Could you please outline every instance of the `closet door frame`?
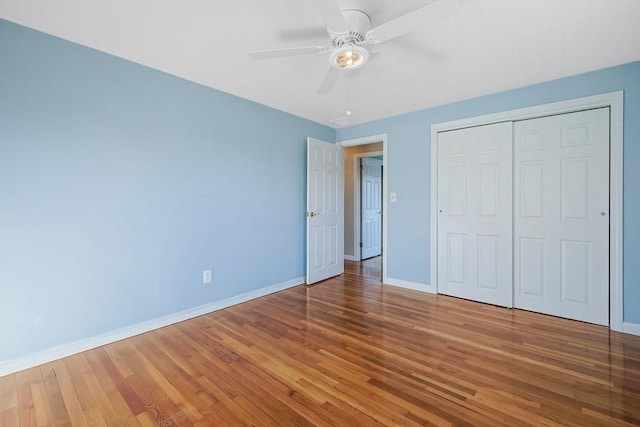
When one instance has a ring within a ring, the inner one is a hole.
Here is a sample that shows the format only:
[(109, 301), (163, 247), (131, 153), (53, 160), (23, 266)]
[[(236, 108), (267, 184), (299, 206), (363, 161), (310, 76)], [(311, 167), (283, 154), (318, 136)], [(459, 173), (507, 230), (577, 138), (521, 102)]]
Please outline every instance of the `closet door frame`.
[(624, 333), (623, 316), (623, 272), (622, 268), (623, 256), (623, 192), (623, 91), (617, 91), (603, 94), (546, 104), (447, 122), (432, 124), (430, 137), (431, 153), (430, 198), (430, 230), (431, 234), (430, 261), (430, 290), (437, 294), (438, 272), (437, 243), (438, 217), (438, 179), (438, 132), (502, 122), (509, 122), (604, 107), (610, 107), (610, 218), (609, 232), (610, 240), (609, 263), (609, 301), (610, 329)]

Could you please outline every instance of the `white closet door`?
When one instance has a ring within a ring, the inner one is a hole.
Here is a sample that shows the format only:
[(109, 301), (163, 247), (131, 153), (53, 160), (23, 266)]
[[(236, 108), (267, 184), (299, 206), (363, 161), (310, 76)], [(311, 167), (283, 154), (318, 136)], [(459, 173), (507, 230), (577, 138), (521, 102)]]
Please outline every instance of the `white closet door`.
[(609, 223), (609, 108), (599, 109), (521, 121), (514, 124), (515, 145), (514, 152), (514, 305), (518, 308), (605, 325), (609, 325), (609, 283), (608, 279)]
[(438, 293), (509, 307), (513, 305), (512, 265), (512, 124), (508, 122), (438, 133)]

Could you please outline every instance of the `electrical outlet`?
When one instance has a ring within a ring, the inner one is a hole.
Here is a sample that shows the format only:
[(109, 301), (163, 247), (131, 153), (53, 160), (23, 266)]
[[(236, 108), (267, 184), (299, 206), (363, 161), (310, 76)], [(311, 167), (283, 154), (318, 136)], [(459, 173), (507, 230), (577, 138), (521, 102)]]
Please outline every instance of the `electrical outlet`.
[(212, 270), (204, 270), (203, 273), (203, 283), (206, 284), (213, 282), (212, 281)]

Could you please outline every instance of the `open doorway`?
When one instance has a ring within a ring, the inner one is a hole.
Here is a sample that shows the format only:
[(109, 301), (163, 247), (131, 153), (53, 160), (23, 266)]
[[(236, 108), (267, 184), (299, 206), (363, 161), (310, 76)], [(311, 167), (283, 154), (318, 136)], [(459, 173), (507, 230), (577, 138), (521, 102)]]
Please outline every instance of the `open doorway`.
[[(370, 157), (383, 156), (382, 149), (382, 142), (363, 145), (345, 147), (343, 154), (345, 171), (344, 176), (344, 206), (345, 210), (344, 231), (344, 247), (345, 259), (355, 261), (361, 261), (361, 252), (360, 248), (361, 236), (361, 174), (360, 169), (361, 163), (361, 159)], [(384, 157), (382, 159), (384, 163)]]
[[(384, 167), (386, 162), (385, 155), (385, 149), (386, 135), (379, 135), (341, 142), (344, 148), (344, 161), (345, 171), (344, 178), (345, 182), (344, 195), (345, 216), (344, 229), (344, 248), (345, 260), (360, 262), (363, 257), (362, 249), (359, 244), (362, 240), (362, 187), (360, 167), (363, 159), (377, 158), (382, 161), (381, 169), (382, 173), (380, 201), (380, 211), (382, 218), (382, 232), (380, 237), (382, 253), (384, 253), (386, 244), (385, 239), (386, 222), (384, 217), (385, 205), (385, 188), (386, 171)], [(384, 283), (385, 273), (385, 261), (380, 255), (369, 259), (365, 262), (379, 265), (376, 269), (379, 273), (378, 277)]]

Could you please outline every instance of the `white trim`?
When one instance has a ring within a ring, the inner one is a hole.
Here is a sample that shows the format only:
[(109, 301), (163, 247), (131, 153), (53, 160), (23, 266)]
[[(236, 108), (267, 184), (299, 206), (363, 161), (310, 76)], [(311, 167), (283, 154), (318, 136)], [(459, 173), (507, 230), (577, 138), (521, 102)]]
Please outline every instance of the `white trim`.
[(361, 230), (362, 226), (361, 221), (361, 177), (360, 168), (359, 168), (361, 159), (367, 157), (383, 156), (383, 166), (384, 164), (384, 157), (382, 151), (373, 151), (375, 152), (361, 153), (354, 154), (354, 192), (353, 196), (354, 216), (354, 240), (353, 244), (356, 261), (360, 261), (362, 259), (360, 243), (361, 239)]
[(373, 143), (381, 142), (385, 142), (387, 138), (387, 134), (385, 132), (384, 134), (380, 134), (368, 136), (347, 140), (342, 141), (338, 141), (338, 145), (339, 144), (344, 147), (348, 147), (361, 145), (365, 145)]
[(629, 334), (640, 336), (640, 324), (636, 323), (624, 322), (622, 324), (622, 332)]
[[(382, 251), (383, 253), (382, 278), (383, 283), (387, 280), (387, 262), (389, 251), (388, 253), (387, 240), (387, 218), (388, 206), (387, 202), (388, 196), (388, 169), (387, 165), (388, 160), (387, 141), (387, 133), (340, 141), (336, 142), (344, 147), (370, 144), (380, 142), (383, 144), (383, 149), (382, 153), (383, 157), (383, 226), (383, 246)], [(359, 243), (354, 250), (358, 256), (359, 261)]]
[(269, 286), (256, 290), (218, 301), (203, 305), (123, 328), (93, 337), (55, 347), (6, 362), (0, 363), (0, 377), (79, 353), (170, 325), (203, 315), (296, 286), (304, 284), (304, 276)]
[(349, 255), (345, 254), (344, 257), (345, 260), (354, 261), (358, 261), (358, 259), (357, 257), (353, 255)]
[(430, 279), (437, 292), (437, 221), (437, 134), (444, 131), (508, 121), (515, 121), (602, 107), (610, 107), (610, 150), (611, 154), (610, 165), (610, 258), (610, 329), (617, 331), (623, 331), (623, 225), (622, 217), (623, 213), (623, 91), (617, 91), (603, 94), (502, 112), (436, 124), (432, 124), (430, 137), (431, 151), (431, 175), (430, 179), (431, 225), (431, 255), (430, 259), (431, 271)]
[(408, 281), (399, 279), (391, 278), (386, 278), (383, 282), (384, 285), (389, 285), (402, 288), (420, 291), (428, 293), (435, 294), (437, 289), (433, 286), (426, 284)]
[(616, 331), (623, 331), (623, 319), (623, 146), (624, 142), (623, 135), (623, 91), (612, 93), (610, 108), (610, 229), (610, 261), (609, 265), (610, 299), (610, 328)]
[(438, 198), (437, 191), (438, 183), (437, 179), (438, 169), (437, 134), (439, 130), (436, 123), (431, 126), (430, 145), (430, 231), (430, 282), (437, 293), (438, 276), (437, 265), (437, 253), (438, 247), (437, 243), (438, 235), (438, 228), (437, 217), (434, 213), (438, 208)]

